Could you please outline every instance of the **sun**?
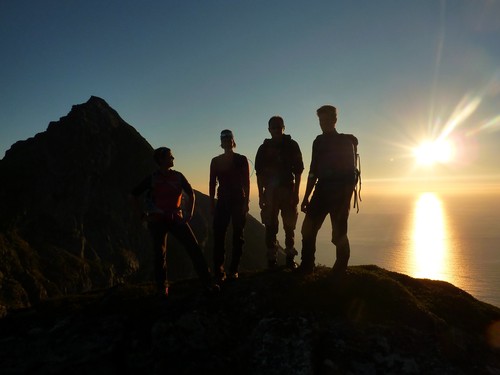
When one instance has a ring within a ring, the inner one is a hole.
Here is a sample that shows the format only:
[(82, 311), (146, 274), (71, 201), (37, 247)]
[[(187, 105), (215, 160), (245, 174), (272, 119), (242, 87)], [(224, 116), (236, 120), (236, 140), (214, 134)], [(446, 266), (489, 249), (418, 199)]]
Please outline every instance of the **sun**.
[(447, 140), (436, 140), (432, 141), (426, 141), (422, 143), (413, 150), (413, 154), (415, 158), (418, 165), (425, 166), (431, 166), (437, 163), (445, 164), (449, 162), (453, 159), (454, 151), (451, 141)]

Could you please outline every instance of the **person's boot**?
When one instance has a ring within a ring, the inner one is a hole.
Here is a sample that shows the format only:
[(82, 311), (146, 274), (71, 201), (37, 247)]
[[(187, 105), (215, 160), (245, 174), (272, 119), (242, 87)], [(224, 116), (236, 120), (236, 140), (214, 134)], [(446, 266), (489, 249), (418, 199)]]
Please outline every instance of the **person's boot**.
[(286, 258), (286, 268), (293, 270), (297, 268), (298, 266), (296, 262), (294, 261), (294, 257), (288, 256)]
[(287, 248), (286, 250), (285, 248), (286, 260), (286, 267), (293, 270), (297, 268), (298, 266), (296, 262), (294, 261), (294, 257), (299, 254), (298, 253), (295, 248)]
[(272, 270), (277, 269), (278, 267), (277, 256), (279, 244), (276, 240), (275, 246), (270, 248), (269, 247), (267, 251), (268, 263), (268, 268)]
[(214, 277), (214, 282), (220, 286), (226, 279), (226, 273), (223, 271), (216, 271)]
[(307, 264), (303, 262), (295, 269), (295, 271), (296, 273), (303, 276), (309, 275), (314, 273), (314, 264)]
[(272, 270), (277, 269), (278, 267), (277, 259), (269, 259), (268, 262), (268, 268)]
[(206, 294), (210, 295), (214, 295), (219, 293), (221, 290), (220, 285), (215, 281), (210, 281), (209, 283), (205, 285), (204, 289)]
[(344, 279), (347, 273), (347, 266), (346, 262), (342, 262), (336, 261), (331, 270), (330, 271), (330, 278), (335, 281), (340, 281)]
[(168, 298), (169, 292), (169, 284), (168, 282), (164, 282), (164, 283), (158, 285), (157, 288), (156, 294), (160, 299), (164, 299)]

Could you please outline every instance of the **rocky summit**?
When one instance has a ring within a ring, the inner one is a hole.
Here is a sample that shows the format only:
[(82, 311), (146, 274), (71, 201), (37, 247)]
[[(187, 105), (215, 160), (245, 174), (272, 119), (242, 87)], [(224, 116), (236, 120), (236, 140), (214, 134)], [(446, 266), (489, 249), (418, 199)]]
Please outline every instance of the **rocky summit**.
[[(27, 307), (48, 298), (109, 287), (126, 282), (145, 282), (152, 278), (152, 257), (150, 236), (144, 224), (133, 215), (128, 196), (133, 187), (156, 168), (152, 156), (153, 148), (132, 126), (128, 124), (103, 99), (93, 96), (85, 103), (73, 106), (69, 114), (50, 124), (46, 130), (29, 139), (15, 143), (0, 161), (0, 173), (2, 180), (0, 187), (0, 309)], [(208, 197), (196, 191), (197, 199), (195, 215), (191, 223), (207, 259), (211, 259), (212, 236)], [(246, 230), (253, 235), (247, 235), (246, 255), (242, 262), (242, 269), (256, 269), (264, 267), (263, 226), (250, 216)], [(168, 270), (170, 278), (174, 280), (193, 276), (192, 266), (182, 247), (171, 237), (169, 245), (169, 265), (176, 264)], [(176, 145), (166, 145), (175, 150)]]
[(288, 270), (246, 272), (237, 280), (223, 284), (220, 293), (205, 294), (201, 291), (196, 280), (185, 280), (173, 284), (168, 299), (161, 298), (156, 295), (152, 284), (125, 284), (102, 290), (45, 301), (32, 308), (12, 311), (0, 321), (0, 367), (4, 374), (232, 374), (500, 374), (500, 309), (477, 300), (470, 295), (446, 282), (416, 279), (373, 266), (350, 266), (345, 279), (331, 279), (329, 269), (320, 266), (313, 275), (304, 277)]

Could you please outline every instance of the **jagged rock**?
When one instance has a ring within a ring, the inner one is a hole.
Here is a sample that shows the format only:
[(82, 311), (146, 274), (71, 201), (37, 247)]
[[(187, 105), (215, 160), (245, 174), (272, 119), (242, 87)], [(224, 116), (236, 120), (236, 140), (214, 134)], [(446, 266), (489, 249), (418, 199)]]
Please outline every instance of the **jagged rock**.
[(305, 375), (314, 373), (313, 368), (314, 327), (310, 326), (311, 320), (301, 316), (293, 316), (291, 317), (267, 317), (259, 321), (252, 334), (253, 348), (252, 367), (257, 374), (301, 374)]
[[(50, 297), (108, 287), (128, 281), (140, 282), (151, 278), (152, 270), (151, 242), (148, 231), (132, 214), (128, 199), (129, 191), (155, 168), (152, 156), (152, 148), (145, 139), (102, 99), (93, 96), (86, 103), (73, 106), (69, 114), (56, 122), (51, 122), (46, 130), (29, 139), (15, 143), (0, 162), (2, 181), (0, 188), (0, 256), (2, 260), (0, 264), (0, 304), (10, 308), (28, 306)], [(254, 218), (249, 218), (247, 229), (249, 234), (242, 269), (259, 269), (266, 262), (263, 250), (263, 227)], [(197, 206), (192, 223), (195, 233), (205, 249), (207, 260), (211, 261), (211, 220), (208, 208), (208, 197), (197, 192)], [(191, 276), (193, 271), (190, 260), (172, 236), (169, 251), (170, 263), (169, 277), (174, 280)]]
[[(219, 295), (201, 295), (196, 279), (175, 282), (168, 300), (164, 301), (155, 296), (153, 284), (121, 285), (111, 289), (45, 301), (32, 308), (9, 312), (0, 322), (0, 366), (3, 374), (32, 373), (42, 374), (135, 373), (162, 374), (166, 373), (183, 374), (216, 373), (221, 374), (461, 374), (498, 374), (500, 370), (500, 342), (493, 337), (500, 337), (500, 309), (479, 301), (451, 284), (409, 277), (372, 266), (351, 266), (344, 282), (332, 281), (328, 275), (328, 269), (320, 267), (314, 275), (304, 278), (286, 270), (243, 273), (238, 281), (224, 285)], [(361, 312), (352, 313), (353, 305), (362, 306)]]

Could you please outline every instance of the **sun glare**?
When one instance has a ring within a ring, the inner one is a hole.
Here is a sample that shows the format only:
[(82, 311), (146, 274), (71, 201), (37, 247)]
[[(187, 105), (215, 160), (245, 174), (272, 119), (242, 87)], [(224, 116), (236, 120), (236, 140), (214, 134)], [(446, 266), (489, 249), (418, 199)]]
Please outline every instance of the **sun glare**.
[(415, 157), (417, 164), (425, 166), (429, 166), (433, 165), (437, 163), (447, 163), (451, 161), (453, 157), (453, 146), (449, 140), (438, 140), (434, 141), (427, 141), (421, 144), (414, 149), (413, 153)]

